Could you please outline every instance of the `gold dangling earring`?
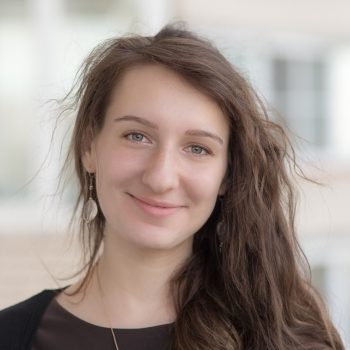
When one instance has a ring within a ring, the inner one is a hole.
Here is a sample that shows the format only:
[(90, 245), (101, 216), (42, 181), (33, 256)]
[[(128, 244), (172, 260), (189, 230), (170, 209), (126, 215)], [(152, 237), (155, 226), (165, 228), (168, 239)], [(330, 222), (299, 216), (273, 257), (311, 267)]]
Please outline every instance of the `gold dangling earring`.
[(89, 177), (89, 197), (87, 201), (84, 204), (82, 213), (82, 217), (86, 224), (90, 224), (95, 218), (98, 212), (98, 210), (96, 202), (93, 198), (94, 182), (94, 174), (92, 173), (88, 173)]

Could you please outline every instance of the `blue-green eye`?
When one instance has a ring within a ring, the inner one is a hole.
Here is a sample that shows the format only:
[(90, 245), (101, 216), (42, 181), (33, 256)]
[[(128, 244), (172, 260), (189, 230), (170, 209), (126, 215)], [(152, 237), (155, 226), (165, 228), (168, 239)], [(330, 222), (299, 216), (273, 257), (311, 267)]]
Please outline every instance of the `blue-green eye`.
[(207, 149), (201, 146), (197, 145), (191, 145), (190, 148), (191, 148), (191, 152), (196, 155), (206, 155), (210, 153)]
[[(141, 133), (137, 132), (130, 132), (124, 135), (124, 137), (128, 140), (132, 142), (139, 143), (143, 143), (148, 142), (148, 140), (146, 136)], [(196, 156), (203, 156), (211, 154), (211, 152), (206, 148), (202, 146), (194, 144), (194, 145), (187, 146), (191, 149), (190, 150), (189, 152)]]
[(132, 132), (125, 135), (125, 137), (129, 140), (135, 142), (142, 142), (145, 137), (143, 134), (135, 132)]

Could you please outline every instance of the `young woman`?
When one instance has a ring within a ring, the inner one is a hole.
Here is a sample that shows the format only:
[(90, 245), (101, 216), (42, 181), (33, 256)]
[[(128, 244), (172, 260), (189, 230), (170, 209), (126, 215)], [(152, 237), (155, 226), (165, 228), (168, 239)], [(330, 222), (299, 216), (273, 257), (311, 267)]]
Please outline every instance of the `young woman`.
[(228, 61), (208, 42), (187, 31), (168, 26), (153, 37), (134, 36), (111, 40), (94, 50), (85, 63), (76, 97), (78, 109), (69, 157), (74, 159), (80, 190), (77, 206), (82, 202), (81, 221), (81, 234), (88, 256), (85, 274), (80, 282), (61, 290), (43, 292), (22, 303), (4, 310), (0, 315), (0, 349), (127, 349), (245, 349), (345, 349), (320, 300), (302, 269), (302, 259), (294, 228), (294, 190), (290, 178), (294, 165), (293, 151), (283, 130), (269, 120), (261, 103), (248, 84)]

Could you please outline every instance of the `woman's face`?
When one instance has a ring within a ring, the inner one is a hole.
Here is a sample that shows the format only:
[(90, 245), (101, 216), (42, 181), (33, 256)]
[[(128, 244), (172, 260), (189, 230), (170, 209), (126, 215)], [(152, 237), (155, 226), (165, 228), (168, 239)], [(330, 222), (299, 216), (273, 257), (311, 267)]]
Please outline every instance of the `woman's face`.
[(125, 73), (112, 94), (111, 101), (107, 109), (103, 128), (94, 139), (89, 150), (82, 156), (86, 171), (96, 173), (96, 189), (100, 205), (106, 220), (106, 234), (109, 240), (114, 239), (146, 249), (175, 249), (179, 247), (191, 247), (193, 236), (204, 224), (212, 212), (219, 194), (223, 192), (222, 184), (227, 167), (227, 155), (229, 132), (229, 125), (221, 110), (215, 102), (192, 86), (176, 73), (160, 65), (140, 65), (129, 70)]

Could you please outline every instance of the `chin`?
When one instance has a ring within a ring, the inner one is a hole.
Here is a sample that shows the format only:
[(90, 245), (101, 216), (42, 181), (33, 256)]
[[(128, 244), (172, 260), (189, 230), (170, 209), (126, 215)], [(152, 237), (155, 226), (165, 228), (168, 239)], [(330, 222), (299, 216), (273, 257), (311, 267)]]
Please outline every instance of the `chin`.
[(132, 241), (133, 244), (142, 249), (152, 250), (173, 251), (171, 250), (184, 249), (185, 247), (192, 246), (192, 237), (185, 239), (180, 239), (177, 237), (173, 237), (165, 232), (161, 232), (161, 234), (155, 234), (153, 231), (153, 234), (145, 234), (136, 236)]

